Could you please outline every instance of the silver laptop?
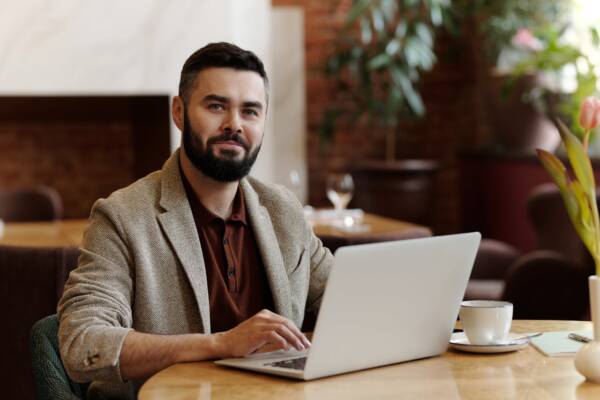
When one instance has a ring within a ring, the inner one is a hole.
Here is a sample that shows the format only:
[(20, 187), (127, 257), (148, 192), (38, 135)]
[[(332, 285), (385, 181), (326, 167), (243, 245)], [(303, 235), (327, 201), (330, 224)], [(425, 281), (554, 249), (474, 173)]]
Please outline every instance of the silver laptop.
[(446, 350), (458, 313), (481, 237), (478, 232), (344, 247), (338, 249), (323, 297), (310, 348), (307, 352), (281, 351), (253, 355), (243, 358), (218, 360), (217, 364), (304, 380), (312, 379), (359, 370), (439, 355)]

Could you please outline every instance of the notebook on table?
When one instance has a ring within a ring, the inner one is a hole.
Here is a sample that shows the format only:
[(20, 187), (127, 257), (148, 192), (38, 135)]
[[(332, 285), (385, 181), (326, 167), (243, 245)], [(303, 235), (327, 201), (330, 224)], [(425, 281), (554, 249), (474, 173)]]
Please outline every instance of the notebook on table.
[(545, 332), (540, 336), (531, 339), (531, 344), (539, 351), (543, 354), (549, 357), (563, 357), (574, 356), (577, 351), (585, 344), (568, 338), (569, 333), (575, 333), (589, 338), (593, 337), (593, 332), (590, 330), (584, 330), (582, 331), (563, 331)]
[(309, 352), (278, 352), (258, 354), (243, 358), (218, 360), (216, 364), (304, 380), (308, 380), (337, 374), (439, 355), (447, 349), (481, 237), (478, 232), (344, 247), (338, 249), (323, 297)]

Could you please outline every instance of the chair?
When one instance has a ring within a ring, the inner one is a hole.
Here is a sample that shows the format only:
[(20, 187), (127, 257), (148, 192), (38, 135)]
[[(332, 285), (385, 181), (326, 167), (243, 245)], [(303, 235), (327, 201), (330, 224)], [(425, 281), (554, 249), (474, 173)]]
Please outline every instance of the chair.
[(13, 189), (0, 189), (0, 218), (6, 222), (48, 221), (59, 219), (62, 217), (63, 209), (61, 197), (56, 190), (45, 186), (35, 186), (37, 187)]
[(589, 306), (589, 295), (587, 278), (590, 274), (588, 266), (574, 262), (562, 254), (548, 250), (538, 250), (525, 255), (512, 264), (505, 278), (506, 284), (501, 298), (515, 304), (513, 318), (518, 319), (578, 320), (586, 319)]
[(477, 299), (483, 299), (496, 300), (501, 298), (505, 287), (505, 277), (511, 265), (523, 254), (514, 247), (506, 243), (491, 239), (484, 239), (481, 242), (474, 264), (465, 296), (466, 300)]
[(0, 370), (5, 381), (12, 383), (3, 387), (2, 398), (33, 400), (35, 396), (33, 385), (31, 361), (29, 357), (29, 335), (33, 324), (45, 316), (55, 313), (58, 301), (62, 295), (64, 284), (70, 271), (76, 267), (79, 250), (75, 247), (23, 247), (0, 245), (0, 302), (3, 308), (3, 318), (8, 326), (0, 331), (1, 340), (6, 346), (0, 361)]
[(575, 320), (585, 318), (588, 311), (588, 302), (587, 276), (593, 273), (593, 261), (572, 226), (564, 206), (560, 192), (554, 184), (544, 184), (534, 188), (529, 197), (527, 207), (527, 213), (536, 233), (538, 250), (523, 255), (511, 246), (500, 242), (487, 239), (483, 241), (476, 259), (471, 278), (465, 295), (465, 299), (500, 299), (515, 303), (514, 317), (521, 319), (568, 319)]
[(30, 342), (34, 382), (37, 394), (37, 399), (45, 400), (58, 399), (70, 400), (81, 399), (85, 399), (88, 384), (77, 383), (71, 380), (66, 373), (61, 359), (58, 344), (58, 317), (54, 314), (37, 321), (31, 331)]
[(589, 264), (593, 262), (591, 256), (581, 241), (574, 228), (566, 211), (562, 197), (556, 185), (552, 183), (547, 183), (535, 187), (530, 194), (527, 205), (528, 216), (532, 224), (536, 234), (538, 248), (557, 251), (574, 261), (583, 264)]

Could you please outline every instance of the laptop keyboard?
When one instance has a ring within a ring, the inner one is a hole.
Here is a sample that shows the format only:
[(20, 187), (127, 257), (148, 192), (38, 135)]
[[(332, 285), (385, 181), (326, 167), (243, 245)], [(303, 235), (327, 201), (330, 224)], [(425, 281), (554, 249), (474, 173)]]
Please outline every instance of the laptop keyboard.
[(300, 357), (302, 358), (297, 358), (286, 360), (276, 362), (266, 363), (265, 366), (269, 366), (285, 368), (293, 369), (302, 370), (305, 368), (307, 357)]

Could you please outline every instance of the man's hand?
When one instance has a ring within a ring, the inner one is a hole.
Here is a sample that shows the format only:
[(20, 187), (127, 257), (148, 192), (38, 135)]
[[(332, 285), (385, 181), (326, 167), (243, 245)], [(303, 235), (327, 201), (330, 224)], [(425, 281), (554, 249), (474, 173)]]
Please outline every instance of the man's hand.
[(297, 328), (293, 322), (277, 314), (265, 309), (228, 331), (216, 334), (216, 338), (220, 344), (221, 352), (224, 357), (242, 357), (254, 353), (264, 346), (268, 346), (272, 350), (288, 349), (293, 348), (300, 351), (310, 348), (310, 343), (304, 334)]
[(200, 334), (168, 335), (160, 335), (141, 333), (133, 331), (129, 332), (125, 338), (120, 356), (120, 369), (122, 378), (126, 380), (137, 379), (147, 377), (175, 363), (206, 360), (210, 359), (243, 356), (253, 353), (259, 350), (274, 350), (294, 348), (298, 350), (303, 350), (310, 347), (310, 342), (291, 321), (268, 310), (264, 310), (230, 330), (210, 335)]

